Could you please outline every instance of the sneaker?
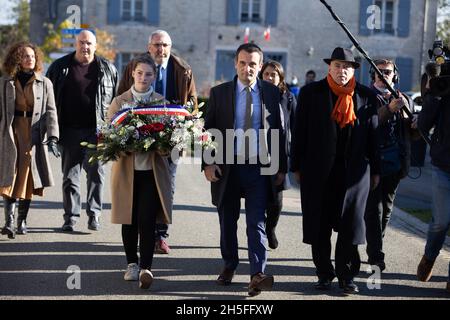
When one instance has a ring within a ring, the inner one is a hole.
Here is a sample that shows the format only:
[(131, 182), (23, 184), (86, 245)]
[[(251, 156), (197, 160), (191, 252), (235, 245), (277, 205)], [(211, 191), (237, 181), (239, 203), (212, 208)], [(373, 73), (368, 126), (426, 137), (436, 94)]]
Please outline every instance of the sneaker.
[(88, 228), (89, 230), (98, 231), (100, 228), (99, 217), (91, 216), (90, 215), (88, 222)]
[(153, 281), (153, 274), (148, 269), (144, 269), (140, 271), (139, 276), (139, 287), (142, 289), (149, 289)]
[(155, 247), (154, 252), (157, 254), (169, 254), (170, 250), (170, 248), (166, 242), (165, 240), (157, 240), (155, 243)]
[(140, 269), (138, 265), (135, 263), (131, 263), (127, 265), (127, 270), (124, 275), (124, 280), (127, 281), (138, 281), (139, 279), (139, 273)]
[(417, 271), (417, 276), (419, 281), (426, 282), (430, 280), (432, 274), (432, 270), (434, 263), (434, 261), (429, 260), (424, 256), (423, 256), (418, 266)]

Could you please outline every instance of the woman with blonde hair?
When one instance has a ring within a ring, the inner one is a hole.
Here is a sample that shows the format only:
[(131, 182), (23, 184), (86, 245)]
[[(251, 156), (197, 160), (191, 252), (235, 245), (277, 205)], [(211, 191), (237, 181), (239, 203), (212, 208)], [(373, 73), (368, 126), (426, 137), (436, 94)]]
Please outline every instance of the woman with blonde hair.
[(52, 82), (41, 74), (43, 55), (36, 45), (26, 42), (20, 42), (13, 45), (6, 54), (3, 64), (4, 77), (0, 77), (0, 194), (3, 198), (5, 217), (5, 226), (0, 233), (11, 239), (15, 238), (16, 231), (14, 224), (16, 201), (18, 205), (17, 234), (27, 234), (26, 221), (31, 201), (33, 195), (42, 196), (44, 188), (54, 185), (46, 144), (55, 156), (59, 156), (57, 145), (59, 131)]

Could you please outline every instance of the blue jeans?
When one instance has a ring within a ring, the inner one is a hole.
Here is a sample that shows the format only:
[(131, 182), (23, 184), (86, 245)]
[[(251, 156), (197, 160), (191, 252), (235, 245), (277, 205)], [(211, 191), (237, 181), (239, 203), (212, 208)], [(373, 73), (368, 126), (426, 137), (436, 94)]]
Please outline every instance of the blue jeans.
[[(432, 198), (433, 202), (432, 219), (430, 223), (427, 237), (427, 241), (425, 249), (425, 257), (430, 260), (434, 261), (437, 257), (445, 241), (447, 233), (450, 227), (450, 173), (444, 171), (434, 166), (432, 168)], [(449, 282), (450, 280), (450, 262), (449, 264)]]

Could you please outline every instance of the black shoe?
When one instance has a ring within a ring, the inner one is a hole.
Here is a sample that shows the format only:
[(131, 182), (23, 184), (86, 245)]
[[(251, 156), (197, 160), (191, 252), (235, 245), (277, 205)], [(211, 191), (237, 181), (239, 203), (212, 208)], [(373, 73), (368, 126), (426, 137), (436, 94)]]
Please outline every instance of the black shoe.
[(353, 281), (354, 280), (339, 280), (339, 286), (342, 290), (343, 289), (344, 294), (355, 294), (359, 292), (359, 288), (358, 287)]
[(17, 226), (17, 231), (16, 233), (20, 235), (26, 235), (28, 232), (26, 224), (26, 220), (18, 219)]
[(268, 243), (269, 247), (272, 249), (276, 249), (278, 246), (278, 241), (275, 232), (275, 228), (267, 228), (266, 233), (267, 233)]
[(65, 232), (72, 232), (74, 231), (73, 224), (70, 222), (65, 222), (62, 227), (62, 231)]
[(331, 288), (332, 279), (324, 278), (319, 278), (318, 282), (315, 285), (315, 289), (320, 290), (330, 290)]
[(100, 228), (99, 218), (94, 216), (90, 216), (89, 218), (88, 225), (88, 229), (96, 231), (98, 231)]

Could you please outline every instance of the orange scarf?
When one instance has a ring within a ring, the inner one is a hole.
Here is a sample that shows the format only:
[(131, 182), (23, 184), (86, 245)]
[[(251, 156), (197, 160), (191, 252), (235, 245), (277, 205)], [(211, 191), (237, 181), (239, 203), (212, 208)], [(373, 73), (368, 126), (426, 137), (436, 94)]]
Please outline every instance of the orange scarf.
[(356, 120), (356, 116), (354, 112), (354, 104), (353, 99), (354, 91), (356, 84), (355, 76), (354, 78), (353, 76), (346, 86), (338, 86), (332, 78), (330, 74), (327, 74), (327, 80), (328, 84), (332, 91), (338, 98), (331, 116), (339, 125), (342, 129), (349, 123), (353, 125), (354, 121)]

